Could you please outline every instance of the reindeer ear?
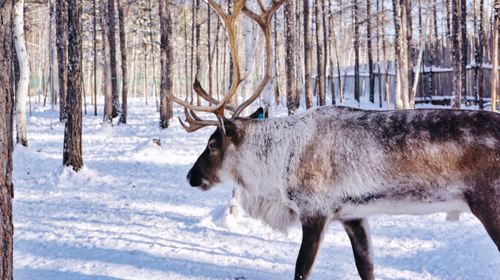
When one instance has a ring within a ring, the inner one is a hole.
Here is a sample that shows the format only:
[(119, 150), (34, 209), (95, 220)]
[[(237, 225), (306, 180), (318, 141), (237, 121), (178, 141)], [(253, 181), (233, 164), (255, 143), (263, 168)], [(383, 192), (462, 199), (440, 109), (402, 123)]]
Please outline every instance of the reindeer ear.
[(236, 145), (239, 144), (239, 143), (241, 139), (241, 135), (240, 131), (236, 125), (233, 121), (225, 118), (223, 118), (222, 121), (222, 125), (221, 127), (223, 132), (226, 136), (232, 143)]

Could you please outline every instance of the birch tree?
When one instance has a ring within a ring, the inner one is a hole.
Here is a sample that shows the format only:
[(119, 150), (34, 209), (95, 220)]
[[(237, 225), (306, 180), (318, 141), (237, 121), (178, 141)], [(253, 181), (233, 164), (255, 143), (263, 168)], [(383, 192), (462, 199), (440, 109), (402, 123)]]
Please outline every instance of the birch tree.
[(395, 109), (409, 109), (409, 100), (408, 96), (409, 92), (409, 80), (408, 76), (409, 72), (408, 57), (408, 44), (409, 46), (408, 38), (408, 19), (407, 0), (392, 0), (393, 8), (394, 21), (395, 33), (395, 49), (397, 70), (395, 94)]
[(16, 0), (14, 7), (14, 14), (13, 31), (16, 55), (17, 55), (17, 60), (19, 64), (19, 80), (17, 84), (16, 91), (15, 105), (16, 109), (16, 142), (24, 146), (28, 146), (27, 133), (26, 108), (26, 98), (28, 94), (30, 73), (29, 63), (29, 59), (26, 48), (24, 33), (24, 0)]

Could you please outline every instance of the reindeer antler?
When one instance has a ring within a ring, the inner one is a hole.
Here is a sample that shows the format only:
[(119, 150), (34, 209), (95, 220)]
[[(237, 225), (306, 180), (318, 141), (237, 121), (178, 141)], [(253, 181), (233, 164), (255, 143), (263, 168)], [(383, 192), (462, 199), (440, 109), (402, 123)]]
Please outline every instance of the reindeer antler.
[[(261, 0), (256, 0), (261, 12), (259, 15), (246, 6), (246, 0), (233, 0), (233, 10), (226, 13), (218, 3), (213, 0), (205, 0), (218, 16), (226, 30), (231, 56), (233, 62), (232, 73), (233, 78), (230, 87), (222, 100), (218, 101), (208, 95), (202, 87), (198, 80), (194, 81), (193, 88), (199, 96), (209, 102), (214, 104), (214, 106), (196, 106), (189, 103), (178, 98), (172, 94), (168, 93), (168, 98), (185, 107), (185, 113), (187, 125), (181, 121), (181, 125), (190, 133), (206, 126), (220, 126), (224, 113), (225, 109), (234, 112), (232, 119), (238, 117), (242, 111), (252, 103), (262, 93), (272, 76), (272, 59), (271, 36), (271, 21), (272, 17), (281, 5), (288, 0), (272, 0), (268, 8), (265, 7)], [(266, 68), (264, 76), (256, 90), (251, 96), (236, 108), (229, 105), (228, 102), (237, 92), (242, 81), (238, 51), (236, 22), (242, 12), (259, 25), (265, 36)], [(214, 113), (218, 120), (203, 120), (196, 115), (194, 111)]]

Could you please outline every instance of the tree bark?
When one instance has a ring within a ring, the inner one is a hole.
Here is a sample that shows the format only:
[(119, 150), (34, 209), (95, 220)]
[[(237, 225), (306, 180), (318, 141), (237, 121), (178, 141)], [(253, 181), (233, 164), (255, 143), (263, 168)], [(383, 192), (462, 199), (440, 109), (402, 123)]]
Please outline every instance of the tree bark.
[(168, 94), (173, 95), (172, 73), (173, 51), (171, 47), (172, 33), (172, 22), (170, 14), (170, 0), (159, 0), (159, 10), (160, 20), (161, 38), (160, 42), (161, 54), (160, 58), (161, 68), (160, 100), (160, 128), (163, 129), (168, 128), (169, 124), (169, 119), (173, 116), (172, 109), (172, 101), (168, 98)]
[(112, 117), (114, 118), (118, 116), (120, 112), (119, 96), (118, 89), (117, 73), (116, 44), (115, 30), (116, 26), (115, 21), (115, 11), (114, 0), (108, 0), (107, 11), (108, 36), (110, 55), (111, 86), (112, 94)]
[(323, 13), (323, 0), (315, 0), (315, 13), (316, 29), (317, 63), (317, 77), (318, 87), (319, 105), (322, 106), (326, 105), (325, 79), (324, 62), (324, 46), (323, 41), (321, 38), (323, 31), (322, 17)]
[(122, 105), (120, 118), (119, 122), (125, 124), (127, 123), (127, 113), (128, 109), (127, 107), (128, 103), (127, 98), (128, 100), (128, 74), (127, 51), (127, 46), (125, 24), (126, 10), (126, 6), (123, 5), (122, 0), (117, 0), (118, 9), (119, 17), (119, 30), (120, 48), (121, 58), (122, 80)]
[[(199, 18), (200, 2), (200, 0), (194, 0), (195, 2), (196, 23), (195, 24), (195, 64), (196, 68), (195, 73), (195, 78), (196, 80), (200, 80), (201, 65), (200, 52), (200, 32), (201, 26)], [(199, 95), (196, 95), (196, 103), (199, 107), (201, 104), (201, 99)]]
[(97, 0), (93, 0), (93, 41), (94, 39), (93, 46), (93, 59), (94, 57), (93, 66), (93, 77), (94, 79), (93, 84), (93, 88), (94, 110), (94, 115), (97, 116), (97, 38), (97, 6), (96, 4)]
[(353, 14), (354, 36), (354, 40), (353, 38), (354, 46), (355, 58), (354, 81), (354, 95), (355, 99), (359, 104), (360, 100), (360, 76), (359, 53), (359, 26), (358, 22), (359, 18), (359, 13), (358, 0), (354, 0), (353, 7)]
[(49, 14), (50, 20), (49, 51), (49, 72), (50, 80), (49, 78), (50, 90), (50, 102), (52, 110), (57, 105), (58, 89), (58, 85), (57, 76), (58, 74), (56, 70), (57, 66), (57, 61), (55, 56), (56, 44), (56, 27), (55, 10), (56, 6), (54, 4), (55, 0), (50, 0), (50, 10)]
[(410, 109), (408, 96), (409, 92), (409, 84), (408, 73), (409, 75), (408, 54), (408, 21), (407, 0), (393, 0), (394, 23), (396, 36), (395, 41), (395, 49), (397, 70), (395, 96), (395, 109)]
[(375, 96), (375, 86), (374, 65), (373, 60), (372, 43), (371, 20), (371, 3), (370, 5), (371, 0), (367, 0), (366, 2), (367, 16), (367, 55), (368, 59), (369, 77), (369, 101), (374, 104)]
[(26, 98), (28, 94), (30, 71), (29, 59), (26, 48), (24, 33), (24, 0), (17, 0), (14, 6), (14, 15), (13, 30), (15, 49), (19, 66), (19, 72), (20, 74), (16, 89), (15, 108), (16, 106), (16, 142), (24, 146), (28, 146), (27, 131), (26, 108)]
[(493, 39), (492, 54), (491, 60), (492, 64), (491, 79), (491, 91), (492, 111), (496, 113), (497, 101), (498, 75), (499, 56), (498, 58), (500, 23), (500, 0), (494, 0), (494, 12), (492, 33)]
[(295, 1), (288, 1), (285, 5), (285, 24), (286, 46), (286, 53), (285, 58), (286, 68), (286, 82), (287, 102), (288, 114), (293, 115), (298, 108), (298, 104), (296, 102), (296, 85), (295, 81), (296, 77), (295, 52), (295, 17), (294, 10)]
[(462, 79), (462, 72), (460, 52), (461, 42), (459, 23), (459, 11), (460, 13), (459, 4), (459, 0), (452, 0), (452, 25), (453, 31), (451, 35), (452, 43), (452, 49), (453, 71), (453, 82), (454, 86), (452, 108), (461, 108)]
[(12, 36), (11, 27), (12, 29), (13, 1), (0, 1), (0, 58), (0, 98), (0, 157), (2, 160), (0, 162), (0, 249), (0, 279), (10, 280), (13, 279), (13, 231), (12, 208), (13, 189), (12, 176), (12, 159), (13, 143), (12, 139), (13, 121), (12, 109), (13, 103), (13, 82), (12, 77), (13, 71), (12, 67), (13, 63)]
[(100, 16), (100, 21), (102, 33), (102, 38), (103, 64), (103, 83), (102, 81), (104, 96), (104, 110), (103, 119), (105, 123), (112, 124), (112, 118), (113, 120), (112, 111), (113, 106), (112, 101), (111, 77), (110, 60), (110, 55), (107, 18), (106, 4), (105, 0), (100, 0), (99, 4)]
[(311, 32), (311, 22), (310, 13), (309, 0), (303, 0), (304, 29), (304, 65), (305, 79), (304, 84), (305, 94), (306, 108), (311, 108), (313, 105), (313, 90), (311, 82), (312, 55), (312, 40), (310, 32)]
[(81, 10), (81, 5), (80, 0), (68, 0), (68, 57), (69, 61), (68, 68), (68, 101), (68, 109), (67, 120), (65, 125), (63, 159), (64, 166), (71, 166), (75, 171), (79, 171), (83, 165), (82, 152), (82, 109), (81, 105), (83, 72), (82, 71), (82, 45)]
[(483, 58), (483, 42), (485, 42), (484, 29), (483, 21), (484, 9), (484, 0), (480, 0), (479, 22), (478, 31), (479, 29), (478, 35), (478, 39), (476, 51), (476, 63), (478, 66), (477, 87), (477, 91), (479, 100), (479, 109), (484, 111), (484, 90), (483, 83), (484, 79)]
[(460, 33), (459, 33), (461, 37), (460, 42), (460, 61), (461, 65), (460, 66), (461, 70), (460, 75), (461, 73), (461, 98), (465, 98), (467, 95), (467, 53), (468, 49), (467, 30), (467, 26), (466, 22), (467, 18), (467, 5), (466, 0), (460, 0)]
[(57, 55), (58, 67), (59, 89), (60, 121), (63, 122), (66, 118), (66, 105), (67, 87), (67, 53), (68, 49), (67, 42), (67, 13), (66, 0), (56, 0), (56, 41)]

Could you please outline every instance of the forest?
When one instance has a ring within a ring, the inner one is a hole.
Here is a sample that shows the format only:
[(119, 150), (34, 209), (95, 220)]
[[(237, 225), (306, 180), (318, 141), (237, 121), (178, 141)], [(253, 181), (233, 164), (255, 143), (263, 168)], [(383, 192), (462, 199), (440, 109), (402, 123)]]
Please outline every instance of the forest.
[[(213, 194), (205, 202), (202, 195), (189, 193), (196, 201), (191, 203), (186, 194), (176, 198), (177, 190), (158, 188), (162, 183), (179, 188), (185, 181), (185, 171), (206, 142), (208, 130), (189, 138), (183, 129), (197, 130), (198, 116), (183, 107), (198, 108), (226, 103), (239, 115), (261, 106), (269, 110), (271, 117), (289, 116), (317, 106), (336, 105), (376, 110), (393, 110), (423, 108), (447, 108), (499, 112), (499, 68), (500, 0), (236, 0), (0, 0), (0, 202), (1, 208), (0, 249), (0, 279), (72, 279), (115, 278), (146, 279), (221, 279), (278, 279), (289, 266), (275, 272), (273, 263), (287, 264), (290, 247), (286, 239), (245, 218), (221, 222), (224, 210), (217, 202), (231, 200), (230, 190)], [(492, 279), (500, 266), (496, 252), (488, 253), (492, 264), (482, 272), (461, 267), (475, 259), (462, 256), (446, 271), (440, 265), (420, 266), (418, 271), (406, 270), (408, 262), (392, 263), (386, 259), (380, 278), (416, 279), (477, 278)], [(224, 237), (210, 239), (222, 257), (214, 262), (223, 262), (218, 269), (211, 266), (209, 252), (195, 250), (204, 240), (193, 236), (193, 244), (177, 247), (169, 243), (180, 236), (196, 232), (197, 227), (210, 236), (222, 230)], [(253, 244), (252, 234), (262, 235), (270, 247), (272, 238), (283, 243), (276, 253), (265, 260), (256, 260), (258, 253), (247, 253), (232, 235), (240, 235)], [(424, 248), (440, 248), (440, 258), (455, 251), (441, 248), (432, 239), (450, 233), (441, 227), (434, 231), (422, 229), (444, 217), (435, 215), (425, 219), (410, 221), (421, 225), (419, 238)], [(170, 224), (183, 223), (163, 245), (155, 244), (153, 236), (161, 233), (161, 210), (172, 214)], [(110, 223), (103, 230), (94, 219), (106, 219), (107, 213), (99, 207), (110, 208), (119, 229), (115, 232)], [(466, 227), (454, 226), (455, 234), (470, 232), (481, 235), (472, 216), (466, 216)], [(147, 220), (144, 236), (134, 235), (140, 227), (127, 229), (123, 224), (136, 219)], [(350, 266), (337, 274), (328, 274), (327, 263), (320, 266), (319, 279), (349, 275)], [(42, 203), (38, 211), (31, 203), (45, 195), (39, 184), (56, 196)], [(201, 263), (188, 262), (193, 272), (177, 267), (198, 254), (203, 255)], [(374, 231), (381, 235), (401, 236), (398, 230), (386, 230), (383, 223)], [(92, 228), (90, 248), (77, 239), (86, 236), (85, 228)], [(109, 231), (107, 235), (125, 238), (108, 243), (97, 230)], [(476, 254), (488, 249), (487, 237), (481, 236)], [(400, 240), (395, 248), (416, 249), (411, 241)], [(83, 208), (72, 217), (61, 214), (68, 207)], [(56, 218), (75, 225), (55, 230)], [(155, 194), (148, 193), (148, 186), (169, 204), (154, 202)], [(219, 252), (227, 241), (235, 246), (233, 252)], [(101, 187), (109, 189), (105, 204), (99, 197)], [(70, 259), (76, 254), (86, 256), (73, 263), (57, 261)], [(141, 251), (135, 259), (119, 256), (122, 251), (132, 254)], [(118, 213), (129, 206), (141, 214)], [(421, 264), (428, 256), (423, 251), (414, 263)], [(68, 191), (72, 184), (88, 190)], [(66, 195), (71, 198), (65, 202), (58, 202), (57, 197)], [(321, 258), (327, 259), (335, 253), (329, 249)], [(163, 253), (154, 245), (168, 247), (170, 251)], [(76, 222), (86, 216), (85, 211), (91, 211), (89, 220)], [(237, 261), (225, 257), (232, 254), (242, 257)], [(48, 260), (50, 254), (60, 254), (59, 259)], [(65, 240), (56, 246), (48, 243), (58, 239)], [(199, 210), (213, 220), (206, 220), (195, 210)], [(95, 261), (92, 268), (86, 268), (86, 261)], [(134, 188), (133, 193), (123, 194), (125, 188)], [(36, 223), (37, 219), (46, 222), (45, 228)], [(92, 259), (93, 254), (105, 256), (98, 260)], [(457, 237), (458, 243), (473, 242)], [(29, 254), (32, 250), (40, 254), (39, 258)], [(179, 251), (184, 261), (174, 258)], [(83, 207), (97, 207), (96, 213)], [(167, 260), (164, 266), (151, 265)], [(110, 272), (126, 267), (123, 273)], [(177, 120), (187, 120), (191, 128)], [(383, 246), (380, 237), (375, 246)], [(150, 250), (144, 244), (152, 242)], [(38, 244), (35, 239), (47, 240)]]

